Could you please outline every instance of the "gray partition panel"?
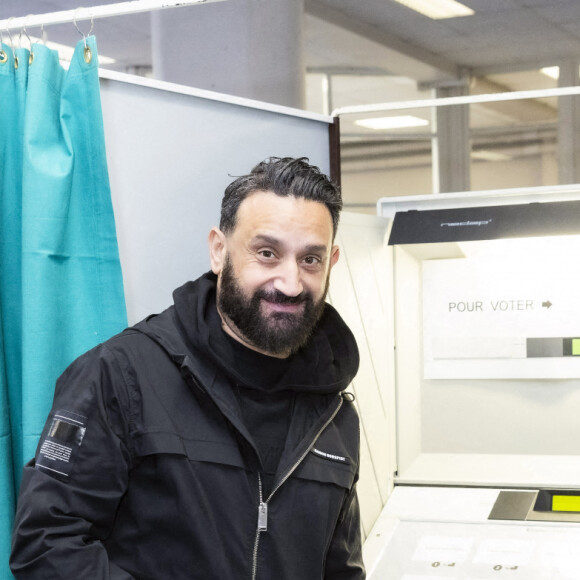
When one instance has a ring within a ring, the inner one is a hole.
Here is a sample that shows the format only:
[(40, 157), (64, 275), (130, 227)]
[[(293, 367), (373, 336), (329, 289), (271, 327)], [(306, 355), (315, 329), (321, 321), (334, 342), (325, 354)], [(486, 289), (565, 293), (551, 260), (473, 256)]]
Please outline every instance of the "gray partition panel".
[(193, 94), (194, 90), (172, 86), (171, 90), (165, 89), (166, 83), (120, 80), (116, 78), (100, 78), (108, 163), (124, 280), (129, 322), (134, 323), (148, 314), (162, 310), (171, 304), (173, 289), (209, 269), (207, 236), (211, 226), (218, 225), (220, 202), (225, 187), (235, 176), (247, 173), (256, 163), (270, 156), (306, 156), (325, 173), (329, 173), (329, 125), (332, 119), (274, 107), (251, 102), (246, 104), (227, 97), (221, 99)]

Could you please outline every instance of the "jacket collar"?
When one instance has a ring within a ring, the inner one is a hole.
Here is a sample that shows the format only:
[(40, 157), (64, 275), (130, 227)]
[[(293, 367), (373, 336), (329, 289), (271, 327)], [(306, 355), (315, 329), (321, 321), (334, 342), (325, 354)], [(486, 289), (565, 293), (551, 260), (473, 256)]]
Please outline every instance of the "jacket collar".
[(263, 355), (244, 346), (233, 339), (222, 330), (215, 297), (217, 278), (211, 271), (194, 282), (189, 282), (174, 292), (175, 316), (183, 341), (190, 350), (201, 352), (219, 369), (230, 376), (235, 382), (251, 388), (266, 389), (271, 392), (287, 390), (323, 394), (337, 393), (345, 389), (356, 375), (359, 363), (358, 349), (353, 335), (335, 309), (328, 304), (307, 345), (286, 360)]

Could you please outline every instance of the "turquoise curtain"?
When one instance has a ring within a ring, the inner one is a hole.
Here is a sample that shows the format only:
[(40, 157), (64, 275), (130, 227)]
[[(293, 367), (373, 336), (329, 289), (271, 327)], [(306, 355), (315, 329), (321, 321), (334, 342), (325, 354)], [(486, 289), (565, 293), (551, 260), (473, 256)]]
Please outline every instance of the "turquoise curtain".
[(34, 456), (37, 443), (50, 408), (56, 379), (74, 358), (123, 329), (127, 323), (121, 272), (107, 170), (98, 76), (96, 38), (89, 37), (79, 42), (69, 68), (65, 71), (59, 63), (58, 54), (43, 45), (32, 45), (31, 51), (3, 46), (0, 55), (0, 390), (0, 494), (0, 577), (12, 578), (7, 567), (13, 513), (23, 464)]

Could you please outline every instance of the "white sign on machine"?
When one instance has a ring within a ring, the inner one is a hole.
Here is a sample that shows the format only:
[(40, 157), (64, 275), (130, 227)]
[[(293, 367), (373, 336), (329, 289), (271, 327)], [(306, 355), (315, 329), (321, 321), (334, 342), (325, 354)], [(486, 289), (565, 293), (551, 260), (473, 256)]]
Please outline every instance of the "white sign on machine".
[(470, 242), (462, 245), (466, 256), (462, 258), (424, 261), (422, 265), (424, 375), (426, 379), (487, 378), (580, 378), (580, 310), (578, 306), (580, 283), (580, 269), (574, 266), (580, 256), (580, 245), (577, 237), (561, 237)]

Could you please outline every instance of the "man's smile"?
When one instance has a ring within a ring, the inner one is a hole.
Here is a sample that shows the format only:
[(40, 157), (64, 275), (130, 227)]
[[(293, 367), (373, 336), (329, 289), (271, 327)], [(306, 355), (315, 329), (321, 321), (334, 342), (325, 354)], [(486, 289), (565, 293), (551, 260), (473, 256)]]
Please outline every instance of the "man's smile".
[(275, 300), (271, 300), (267, 298), (262, 297), (261, 300), (263, 306), (267, 312), (273, 312), (286, 313), (293, 314), (303, 312), (304, 308), (304, 301), (296, 302), (282, 302)]

